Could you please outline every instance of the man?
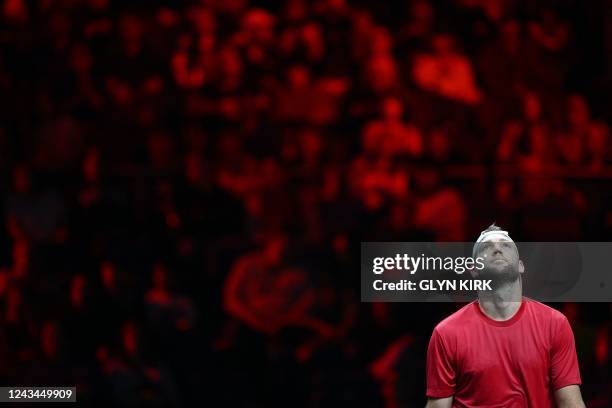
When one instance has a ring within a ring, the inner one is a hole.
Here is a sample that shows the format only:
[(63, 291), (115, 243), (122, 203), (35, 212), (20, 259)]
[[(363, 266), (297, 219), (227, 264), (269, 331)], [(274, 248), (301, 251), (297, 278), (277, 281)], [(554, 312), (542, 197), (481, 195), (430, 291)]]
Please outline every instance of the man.
[(522, 296), (522, 284), (521, 275), (524, 271), (524, 264), (519, 258), (518, 249), (508, 234), (494, 224), (482, 232), (475, 244), (472, 256), (483, 258), (484, 269), (471, 271), (475, 278), (492, 280), (493, 291), (479, 292), (477, 300), (467, 305), (435, 326), (429, 345), (427, 357), (427, 408), (458, 407), (584, 407), (579, 387), (581, 382), (572, 330), (565, 315), (545, 305)]

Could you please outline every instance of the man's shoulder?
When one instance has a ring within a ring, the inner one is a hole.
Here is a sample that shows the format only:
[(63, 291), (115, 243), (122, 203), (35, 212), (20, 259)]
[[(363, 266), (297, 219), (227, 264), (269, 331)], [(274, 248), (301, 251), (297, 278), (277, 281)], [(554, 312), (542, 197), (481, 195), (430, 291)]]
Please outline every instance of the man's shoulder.
[(474, 301), (464, 306), (460, 309), (450, 315), (437, 324), (434, 330), (441, 334), (450, 334), (454, 332), (461, 327), (464, 327), (474, 321), (477, 317), (474, 307), (476, 306)]
[(565, 319), (565, 315), (559, 311), (545, 304), (529, 298), (525, 297), (524, 300), (528, 308), (533, 312), (544, 316), (550, 318)]
[[(436, 326), (436, 330), (441, 331), (447, 331), (459, 327), (463, 327), (470, 324), (470, 323), (479, 321), (476, 301), (473, 301), (464, 306), (444, 319)], [(543, 319), (550, 321), (557, 322), (567, 320), (564, 314), (557, 310), (545, 304), (526, 297), (524, 297), (524, 306), (528, 315), (537, 319)]]
[(525, 297), (524, 299), (526, 306), (529, 311), (528, 315), (529, 315), (538, 319), (542, 319), (549, 322), (558, 323), (567, 320), (566, 316), (561, 312), (543, 303)]

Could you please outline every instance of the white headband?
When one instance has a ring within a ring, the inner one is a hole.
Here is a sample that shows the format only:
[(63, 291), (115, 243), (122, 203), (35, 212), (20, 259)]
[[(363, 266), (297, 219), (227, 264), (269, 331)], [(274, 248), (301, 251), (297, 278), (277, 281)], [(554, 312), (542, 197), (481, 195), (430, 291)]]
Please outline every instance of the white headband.
[(500, 230), (493, 230), (489, 231), (483, 231), (475, 243), (473, 249), (473, 256), (475, 256), (477, 249), (478, 245), (486, 239), (493, 235), (500, 235), (500, 237), (510, 240), (512, 242), (514, 242), (509, 235), (510, 234), (506, 231)]

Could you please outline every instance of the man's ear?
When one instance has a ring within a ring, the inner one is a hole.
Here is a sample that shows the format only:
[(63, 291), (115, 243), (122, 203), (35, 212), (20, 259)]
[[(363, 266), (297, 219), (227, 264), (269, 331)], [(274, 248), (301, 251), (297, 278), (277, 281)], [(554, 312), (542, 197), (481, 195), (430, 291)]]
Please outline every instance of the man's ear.
[(523, 274), (525, 270), (524, 264), (523, 264), (522, 260), (519, 259), (518, 268), (520, 274)]

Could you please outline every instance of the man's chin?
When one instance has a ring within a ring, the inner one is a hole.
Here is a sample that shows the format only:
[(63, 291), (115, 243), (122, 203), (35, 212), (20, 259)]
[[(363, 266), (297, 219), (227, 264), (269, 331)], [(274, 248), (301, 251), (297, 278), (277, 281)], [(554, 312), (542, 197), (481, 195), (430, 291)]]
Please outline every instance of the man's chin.
[(516, 270), (512, 268), (505, 267), (503, 268), (488, 268), (482, 271), (477, 277), (479, 279), (484, 279), (491, 280), (493, 284), (497, 287), (503, 284), (512, 283), (516, 282), (520, 278), (520, 273)]

